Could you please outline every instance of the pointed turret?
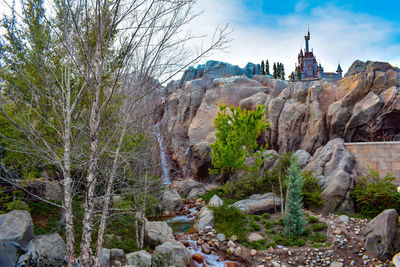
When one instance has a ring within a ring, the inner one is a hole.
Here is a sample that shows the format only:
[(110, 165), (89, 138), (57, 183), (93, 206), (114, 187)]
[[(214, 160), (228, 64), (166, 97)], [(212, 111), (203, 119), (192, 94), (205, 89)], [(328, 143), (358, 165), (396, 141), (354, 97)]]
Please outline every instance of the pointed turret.
[(342, 73), (343, 71), (340, 65), (340, 63), (338, 63), (338, 65), (336, 73), (337, 73), (339, 78), (342, 78)]
[(305, 38), (305, 42), (306, 46), (305, 53), (308, 53), (309, 52), (309, 48), (310, 34), (309, 29), (308, 32), (306, 36), (303, 38)]

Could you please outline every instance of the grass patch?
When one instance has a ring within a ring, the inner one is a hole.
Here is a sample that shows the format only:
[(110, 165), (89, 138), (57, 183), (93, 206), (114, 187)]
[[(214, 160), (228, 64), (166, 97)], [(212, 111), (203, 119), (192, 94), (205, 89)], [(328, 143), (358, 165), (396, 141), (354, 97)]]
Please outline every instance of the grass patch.
[(327, 228), (327, 224), (325, 223), (316, 223), (312, 225), (313, 232), (314, 231), (321, 231)]

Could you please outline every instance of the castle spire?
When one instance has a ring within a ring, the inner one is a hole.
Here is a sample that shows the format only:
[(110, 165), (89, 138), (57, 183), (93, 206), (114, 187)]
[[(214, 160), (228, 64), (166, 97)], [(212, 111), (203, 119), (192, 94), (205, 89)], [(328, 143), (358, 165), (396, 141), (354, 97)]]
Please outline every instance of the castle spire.
[(309, 52), (309, 46), (310, 34), (309, 29), (307, 35), (305, 35), (304, 39), (305, 37), (305, 43), (306, 47), (305, 52)]

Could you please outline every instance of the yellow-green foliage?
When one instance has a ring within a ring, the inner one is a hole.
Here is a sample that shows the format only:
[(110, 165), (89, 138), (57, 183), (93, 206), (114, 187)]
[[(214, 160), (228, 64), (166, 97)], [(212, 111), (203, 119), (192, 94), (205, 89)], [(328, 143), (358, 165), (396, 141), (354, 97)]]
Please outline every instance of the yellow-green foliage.
[(259, 155), (265, 149), (261, 147), (257, 154), (255, 151), (259, 146), (257, 142), (257, 137), (262, 133), (260, 132), (268, 127), (265, 116), (265, 106), (258, 106), (256, 110), (252, 111), (244, 110), (240, 108), (230, 107), (229, 108), (225, 105), (220, 105), (218, 114), (214, 121), (216, 140), (211, 146), (212, 150), (212, 161), (213, 169), (209, 172), (216, 174), (220, 173), (227, 174), (233, 173), (237, 170), (245, 167), (244, 162), (247, 157)]

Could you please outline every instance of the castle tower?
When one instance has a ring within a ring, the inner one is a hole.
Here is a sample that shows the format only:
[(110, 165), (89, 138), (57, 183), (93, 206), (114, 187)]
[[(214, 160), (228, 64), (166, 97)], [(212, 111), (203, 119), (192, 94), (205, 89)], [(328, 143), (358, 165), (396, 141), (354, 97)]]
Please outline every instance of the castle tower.
[(342, 75), (343, 71), (340, 65), (340, 64), (339, 62), (337, 69), (337, 71), (336, 72), (339, 78), (342, 78)]
[(305, 52), (309, 52), (309, 48), (310, 34), (309, 30), (308, 29), (308, 33), (309, 34), (305, 35), (304, 39), (305, 37), (305, 46), (306, 44)]

